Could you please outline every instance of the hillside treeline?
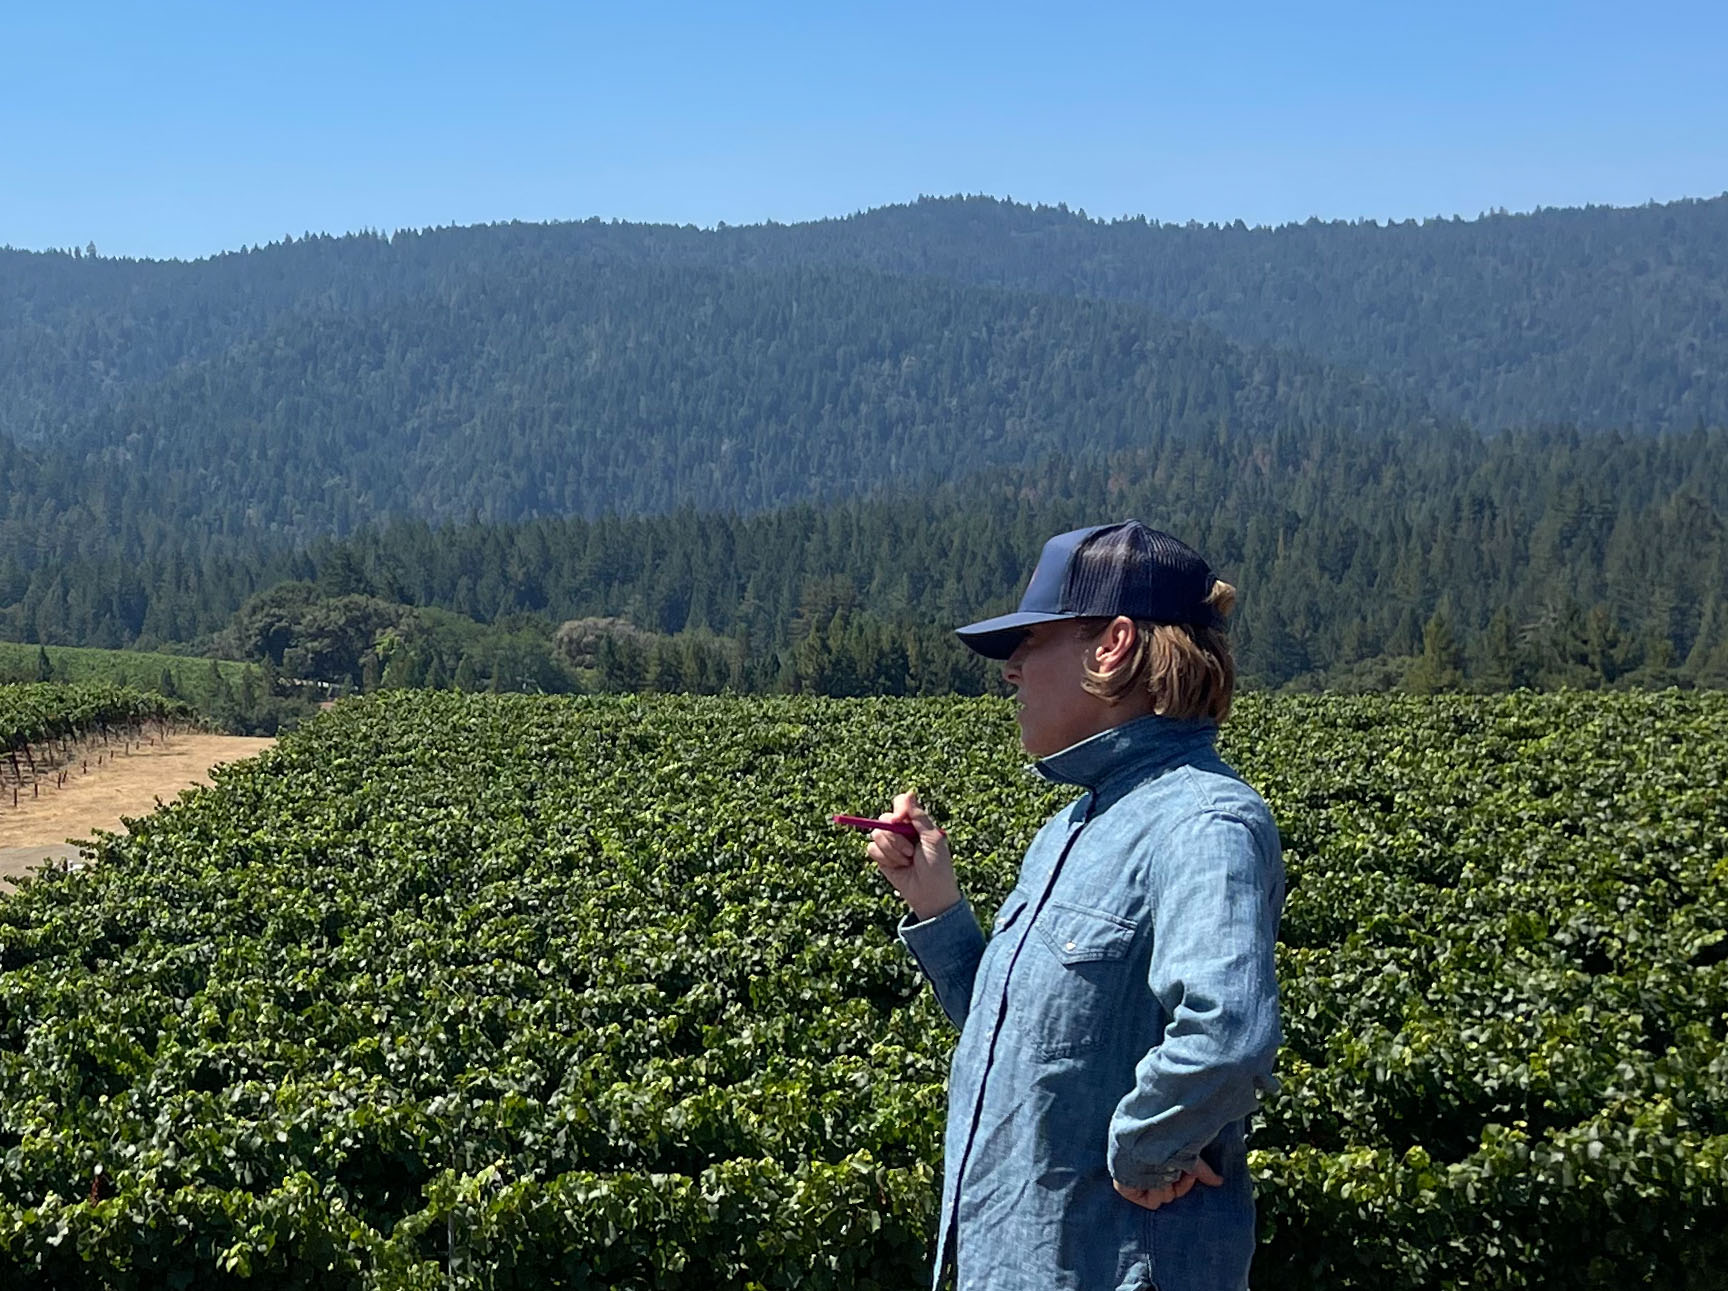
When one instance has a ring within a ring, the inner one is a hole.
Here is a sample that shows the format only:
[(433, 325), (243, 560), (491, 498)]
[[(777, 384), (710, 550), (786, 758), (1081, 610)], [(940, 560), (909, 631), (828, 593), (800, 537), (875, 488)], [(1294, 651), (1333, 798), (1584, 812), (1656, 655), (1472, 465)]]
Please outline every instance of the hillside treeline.
[(963, 484), (886, 490), (863, 500), (739, 515), (683, 510), (665, 517), (541, 519), (523, 524), (389, 525), (285, 555), (223, 556), (206, 572), (188, 555), (71, 565), (0, 581), (8, 636), (121, 645), (196, 640), (229, 657), (266, 659), (283, 672), (361, 684), (452, 684), (550, 690), (575, 683), (548, 660), (559, 624), (597, 619), (561, 657), (588, 684), (606, 688), (803, 689), (845, 693), (983, 689), (991, 678), (948, 638), (951, 626), (1013, 604), (1045, 536), (1104, 517), (1136, 516), (1192, 541), (1242, 593), (1234, 631), (1248, 681), (1377, 690), (1401, 685), (1426, 651), (1422, 685), (1728, 685), (1728, 431), (1636, 437), (1539, 430), (1486, 438), (1458, 429), (1424, 433), (1174, 437), (1153, 448), (984, 474)]
[[(1276, 228), (1095, 220), (1063, 207), (1034, 207), (982, 197), (927, 199), (833, 220), (710, 230), (624, 223), (519, 224), (302, 239), (186, 265), (0, 251), (0, 381), (0, 432), (28, 437), (39, 416), (93, 410), (191, 365), (260, 345), (293, 347), (317, 320), (413, 314), (435, 332), (472, 282), (490, 283), (502, 309), (513, 291), (597, 271), (861, 269), (1044, 294), (1130, 301), (1162, 316), (1201, 323), (1239, 344), (1298, 350), (1321, 362), (1376, 374), (1485, 429), (1562, 422), (1642, 431), (1728, 421), (1728, 196), (1630, 208), (1597, 207), (1395, 223), (1315, 221)], [(422, 357), (429, 368), (460, 365), (464, 352), (430, 344)]]
[(0, 251), (0, 635), (29, 643), (188, 649), (269, 661), (276, 675), (368, 685), (932, 691), (993, 684), (945, 635), (954, 623), (1011, 603), (1044, 536), (1068, 525), (1133, 514), (1194, 541), (1243, 592), (1236, 639), (1251, 682), (1335, 686), (1719, 684), (1723, 674), (1728, 198), (1625, 210), (1596, 209), (1400, 224), (1174, 227), (980, 199), (932, 200), (809, 225), (704, 230), (592, 222), (299, 239), (190, 264)]
[(137, 551), (161, 533), (221, 538), (242, 533), (301, 541), (394, 517), (513, 521), (548, 515), (759, 509), (847, 495), (876, 482), (935, 483), (991, 466), (1025, 466), (1054, 454), (1125, 449), (1157, 437), (1214, 433), (1221, 426), (1252, 435), (1430, 425), (1421, 402), (1289, 352), (1241, 349), (1198, 325), (1165, 322), (1143, 308), (821, 268), (769, 273), (537, 260), (502, 273), (453, 263), (434, 288), (369, 296), (364, 272), (315, 305), (299, 305), (205, 358), (186, 337), (184, 358), (152, 376), (117, 377), (100, 398), (86, 388), (110, 349), (138, 330), (38, 328), (15, 367), (65, 375), (48, 397), (14, 401), (15, 446), (0, 445), (0, 537), (22, 558), (104, 545)]
[(1277, 346), (1381, 377), (1486, 430), (1555, 423), (1643, 431), (1728, 422), (1728, 196), (1631, 208), (1547, 209), (1528, 214), (1392, 222), (1315, 220), (1277, 227), (1092, 219), (1063, 207), (1032, 207), (984, 197), (932, 199), (789, 228), (739, 228), (713, 236), (708, 256), (740, 264), (841, 263), (1056, 294), (1135, 301), (1164, 316), (1203, 323), (1240, 344)]

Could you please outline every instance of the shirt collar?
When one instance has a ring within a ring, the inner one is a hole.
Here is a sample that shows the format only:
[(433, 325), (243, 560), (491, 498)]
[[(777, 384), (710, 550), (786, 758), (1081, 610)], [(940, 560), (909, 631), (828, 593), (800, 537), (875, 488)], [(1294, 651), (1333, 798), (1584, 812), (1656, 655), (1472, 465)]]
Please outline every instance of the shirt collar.
[(1211, 718), (1179, 719), (1151, 714), (1100, 732), (1034, 763), (1034, 773), (1051, 782), (1078, 786), (1096, 793), (1125, 776), (1135, 781), (1191, 759), (1193, 754), (1214, 744), (1218, 726)]

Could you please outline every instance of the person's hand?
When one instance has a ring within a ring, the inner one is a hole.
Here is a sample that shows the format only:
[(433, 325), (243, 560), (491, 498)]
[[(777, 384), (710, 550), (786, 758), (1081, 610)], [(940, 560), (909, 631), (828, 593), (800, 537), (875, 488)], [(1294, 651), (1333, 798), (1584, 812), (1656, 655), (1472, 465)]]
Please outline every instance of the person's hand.
[(1224, 1181), (1204, 1160), (1196, 1162), (1196, 1170), (1183, 1172), (1174, 1183), (1160, 1188), (1131, 1188), (1113, 1180), (1116, 1191), (1128, 1200), (1149, 1210), (1155, 1210), (1187, 1194), (1197, 1182), (1212, 1186), (1220, 1186)]
[(918, 801), (914, 791), (896, 796), (893, 811), (878, 817), (883, 820), (908, 822), (919, 831), (916, 840), (885, 830), (872, 830), (866, 852), (920, 921), (934, 917), (957, 905), (961, 899), (947, 838)]

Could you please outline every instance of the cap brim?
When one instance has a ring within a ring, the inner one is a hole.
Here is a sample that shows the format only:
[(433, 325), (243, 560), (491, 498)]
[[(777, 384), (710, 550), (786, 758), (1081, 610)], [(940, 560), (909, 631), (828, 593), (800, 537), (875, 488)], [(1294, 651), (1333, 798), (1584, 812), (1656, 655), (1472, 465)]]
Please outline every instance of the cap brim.
[(956, 633), (969, 648), (987, 658), (1005, 660), (1012, 654), (1025, 630), (1039, 623), (1076, 618), (1075, 614), (1029, 611), (1020, 611), (981, 621), (958, 629)]

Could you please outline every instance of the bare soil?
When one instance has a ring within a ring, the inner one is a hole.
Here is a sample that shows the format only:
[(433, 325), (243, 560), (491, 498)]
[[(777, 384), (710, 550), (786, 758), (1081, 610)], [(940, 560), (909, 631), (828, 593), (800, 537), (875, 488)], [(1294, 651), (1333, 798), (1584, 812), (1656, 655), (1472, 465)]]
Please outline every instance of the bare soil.
[(88, 838), (93, 830), (121, 831), (121, 817), (141, 817), (155, 810), (158, 800), (171, 803), (185, 788), (208, 783), (211, 767), (253, 756), (272, 746), (273, 739), (176, 733), (165, 742), (132, 745), (129, 752), (105, 749), (99, 766), (92, 752), (87, 763), (81, 757), (68, 764), (65, 785), (56, 787), (56, 776), (48, 773), (34, 798), (26, 782), (13, 808), (11, 783), (0, 786), (0, 890), (10, 886), (8, 880), (38, 867), (44, 860), (76, 858), (79, 850), (68, 841)]

